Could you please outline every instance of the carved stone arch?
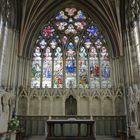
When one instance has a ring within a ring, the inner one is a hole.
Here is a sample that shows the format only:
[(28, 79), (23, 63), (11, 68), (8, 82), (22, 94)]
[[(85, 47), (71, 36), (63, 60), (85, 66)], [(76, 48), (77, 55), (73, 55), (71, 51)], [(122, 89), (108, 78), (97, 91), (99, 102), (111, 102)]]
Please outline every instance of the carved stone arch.
[(77, 115), (77, 100), (71, 95), (66, 99), (65, 104), (65, 115)]

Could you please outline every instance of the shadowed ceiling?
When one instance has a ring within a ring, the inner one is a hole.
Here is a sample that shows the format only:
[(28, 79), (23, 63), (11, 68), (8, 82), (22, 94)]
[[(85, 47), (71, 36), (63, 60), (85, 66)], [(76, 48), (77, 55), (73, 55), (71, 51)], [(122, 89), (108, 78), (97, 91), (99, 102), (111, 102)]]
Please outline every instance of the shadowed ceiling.
[(42, 26), (53, 16), (60, 10), (65, 7), (75, 7), (79, 8), (85, 12), (87, 12), (98, 24), (103, 33), (107, 40), (110, 47), (110, 49), (113, 53), (113, 57), (121, 56), (123, 55), (122, 30), (120, 19), (121, 19), (120, 16), (122, 13), (121, 9), (124, 8), (124, 0), (121, 1), (121, 4), (119, 0), (56, 0), (24, 0), (22, 4), (22, 14), (21, 23), (20, 36), (19, 51), (19, 55), (21, 56), (30, 58), (33, 50), (34, 45), (39, 33)]

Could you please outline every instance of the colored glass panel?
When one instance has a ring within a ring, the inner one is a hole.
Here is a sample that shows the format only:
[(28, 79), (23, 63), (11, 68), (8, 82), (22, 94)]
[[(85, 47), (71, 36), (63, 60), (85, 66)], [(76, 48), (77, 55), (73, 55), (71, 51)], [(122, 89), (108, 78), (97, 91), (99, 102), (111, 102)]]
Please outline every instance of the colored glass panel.
[(45, 54), (44, 52), (43, 65), (43, 72), (42, 83), (42, 87), (45, 88), (46, 87), (51, 88), (52, 80), (52, 55), (50, 47), (47, 47), (46, 50)]
[(76, 8), (66, 8), (65, 10), (69, 16), (73, 16), (77, 10)]
[(42, 31), (43, 35), (45, 35), (43, 36), (48, 38), (53, 36), (54, 35), (54, 31), (55, 31), (52, 27), (48, 26), (49, 27), (45, 27)]
[(102, 47), (101, 50), (100, 55), (101, 53), (100, 57), (101, 55), (100, 59), (101, 67), (101, 87), (104, 88), (111, 87), (111, 83), (110, 79), (111, 81), (110, 76), (110, 62), (109, 61), (107, 49), (104, 47)]
[(60, 11), (58, 15), (57, 14), (56, 19), (60, 20), (61, 19), (65, 19), (69, 18), (65, 15), (64, 11)]
[(60, 47), (58, 47), (55, 52), (54, 65), (54, 79), (53, 83), (54, 81), (53, 86), (55, 88), (62, 88), (63, 86), (63, 64), (62, 51)]
[(70, 34), (71, 33), (76, 34), (77, 32), (72, 24), (71, 23), (65, 31), (66, 34)]
[(86, 19), (86, 18), (81, 10), (80, 9), (77, 13), (77, 15), (73, 18), (77, 20), (82, 20)]
[(33, 87), (38, 88), (40, 88), (41, 72), (41, 54), (39, 46), (38, 48), (37, 46), (33, 55), (32, 70), (32, 74), (31, 85), (32, 89)]
[(74, 25), (76, 26), (77, 30), (81, 30), (85, 28), (84, 27), (86, 24), (84, 21), (82, 22), (75, 22)]
[(84, 47), (82, 47), (80, 48), (79, 59), (79, 87), (82, 88), (88, 88), (88, 64), (87, 55), (86, 51)]
[(98, 87), (96, 88), (100, 87), (100, 81), (99, 83), (100, 77), (100, 70), (99, 61), (97, 56), (97, 52), (95, 48), (93, 47), (91, 47), (90, 50), (90, 59), (89, 57), (90, 61), (89, 59), (90, 71), (90, 87), (93, 88)]
[(97, 36), (98, 34), (99, 29), (96, 27), (92, 26), (87, 29), (88, 33), (89, 31), (89, 36)]
[(67, 22), (58, 22), (57, 21), (56, 26), (58, 26), (59, 31), (60, 30), (64, 30), (66, 25), (67, 25)]
[(73, 44), (73, 43), (70, 42), (67, 47), (66, 58), (66, 87), (69, 88), (70, 86), (75, 87), (76, 87), (76, 61), (75, 57), (76, 55), (75, 48)]
[(66, 88), (71, 88), (71, 87), (75, 88), (77, 86), (81, 88), (100, 88), (111, 87), (111, 68), (110, 64), (108, 51), (106, 48), (106, 42), (103, 36), (96, 25), (94, 25), (94, 22), (82, 11), (76, 8), (66, 8), (61, 11), (55, 16), (55, 20), (52, 18), (44, 27), (41, 31), (41, 33), (36, 41), (35, 50), (33, 54), (32, 71), (31, 87), (44, 88), (46, 87), (51, 88), (62, 88), (64, 84)]

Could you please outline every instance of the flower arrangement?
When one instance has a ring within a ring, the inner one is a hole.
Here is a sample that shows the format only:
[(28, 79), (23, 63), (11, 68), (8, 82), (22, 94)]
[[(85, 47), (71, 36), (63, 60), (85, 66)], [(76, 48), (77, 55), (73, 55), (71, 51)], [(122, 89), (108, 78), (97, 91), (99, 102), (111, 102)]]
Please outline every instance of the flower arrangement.
[(15, 117), (11, 119), (8, 124), (8, 129), (12, 131), (20, 131), (21, 128), (20, 123), (20, 122), (17, 117)]

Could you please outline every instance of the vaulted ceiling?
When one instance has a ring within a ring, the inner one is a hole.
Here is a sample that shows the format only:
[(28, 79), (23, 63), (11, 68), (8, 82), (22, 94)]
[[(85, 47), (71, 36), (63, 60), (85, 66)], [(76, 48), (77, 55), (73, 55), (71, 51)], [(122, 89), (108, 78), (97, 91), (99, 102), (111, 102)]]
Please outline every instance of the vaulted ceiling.
[(123, 55), (123, 51), (122, 30), (122, 26), (121, 19), (125, 18), (124, 17), (124, 13), (125, 5), (124, 0), (56, 0), (25, 0), (22, 2), (21, 9), (21, 21), (20, 36), (19, 51), (19, 55), (21, 56), (28, 57), (30, 58), (31, 56), (35, 41), (41, 28), (54, 14), (60, 10), (65, 7), (76, 7), (81, 9), (89, 14), (99, 25), (99, 26), (109, 43), (114, 57)]

